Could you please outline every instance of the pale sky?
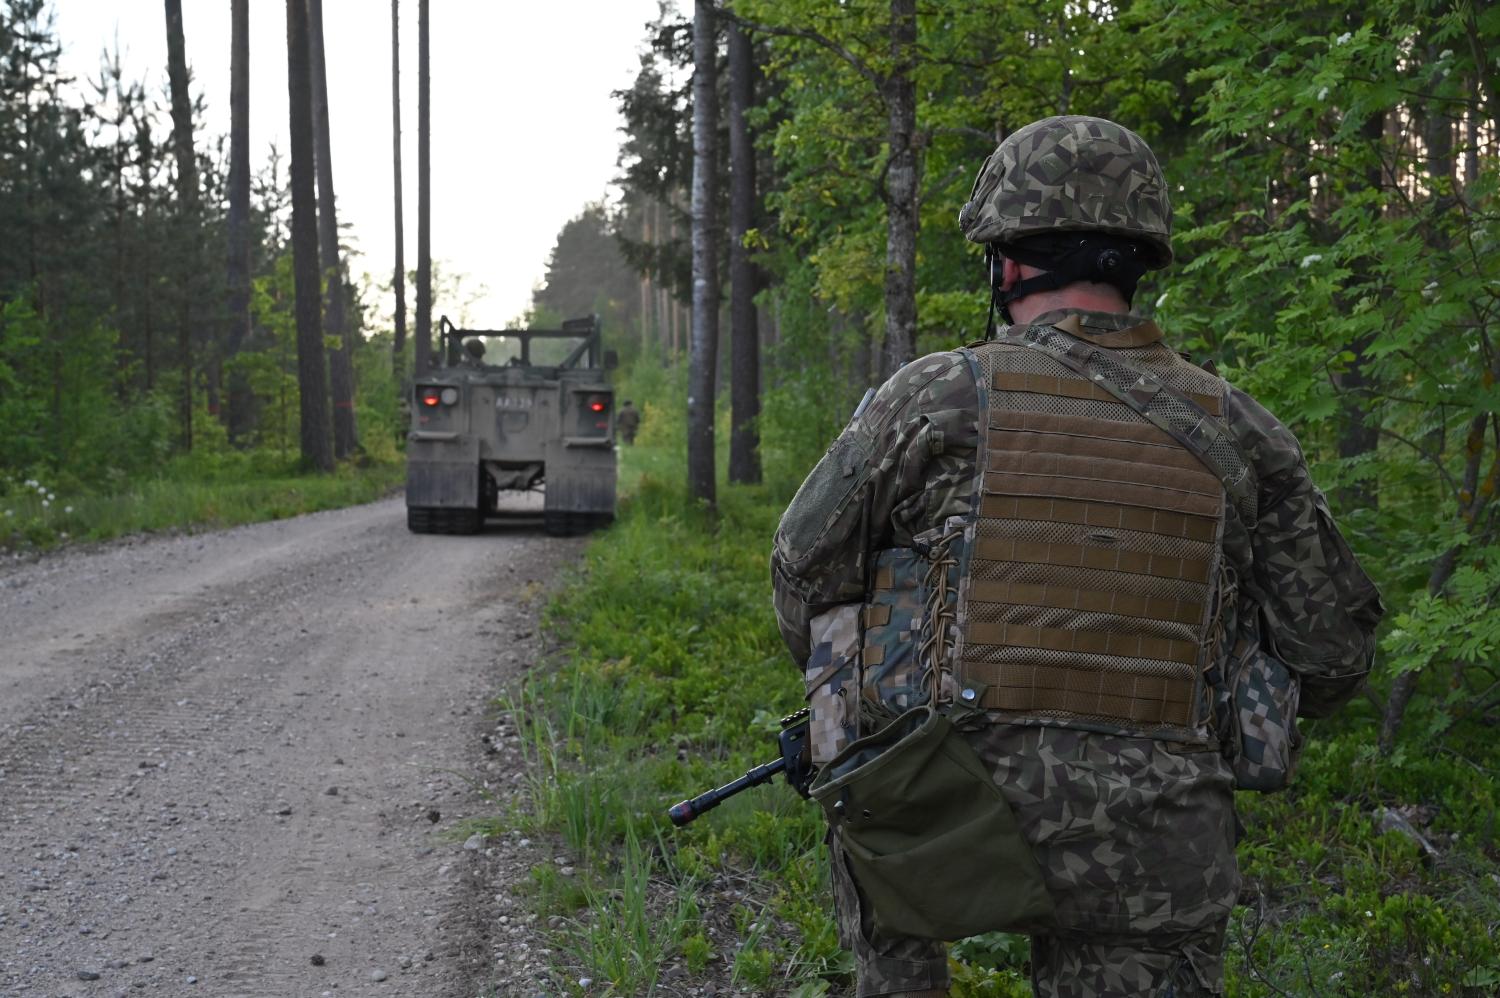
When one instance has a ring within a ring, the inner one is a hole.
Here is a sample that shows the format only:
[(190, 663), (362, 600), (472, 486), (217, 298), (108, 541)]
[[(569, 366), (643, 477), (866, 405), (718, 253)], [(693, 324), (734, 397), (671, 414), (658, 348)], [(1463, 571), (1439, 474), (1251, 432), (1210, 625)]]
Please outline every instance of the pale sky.
[[(610, 91), (627, 87), (638, 69), (646, 23), (657, 15), (657, 0), (430, 0), (432, 132), (432, 253), (440, 268), (464, 275), (463, 292), (487, 291), (469, 308), (469, 320), (478, 326), (503, 326), (527, 307), (559, 228), (588, 202), (605, 197), (616, 171), (620, 121)], [(335, 195), (345, 238), (362, 254), (350, 267), (387, 283), (394, 268), (390, 0), (323, 0)], [(97, 75), (101, 54), (118, 40), (128, 79), (142, 80), (166, 109), (165, 17), (163, 0), (53, 0), (64, 71), (81, 79)], [(250, 0), (251, 170), (263, 168), (271, 143), (287, 156), (286, 8), (283, 0)], [(205, 142), (229, 131), (230, 0), (183, 0), (185, 45), (195, 93), (207, 101)], [(416, 265), (417, 1), (401, 0), (403, 174), (406, 266)], [(377, 316), (390, 314), (389, 295), (371, 296)], [(408, 285), (408, 310), (414, 307), (414, 290)]]

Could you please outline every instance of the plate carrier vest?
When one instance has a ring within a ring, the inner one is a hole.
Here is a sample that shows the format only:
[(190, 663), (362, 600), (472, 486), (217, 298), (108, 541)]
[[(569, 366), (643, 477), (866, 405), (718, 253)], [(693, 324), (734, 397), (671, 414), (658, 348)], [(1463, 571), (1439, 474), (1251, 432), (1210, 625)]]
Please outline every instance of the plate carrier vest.
[(1000, 338), (970, 348), (978, 367), (982, 448), (978, 454), (978, 505), (965, 530), (954, 611), (948, 692), (1004, 721), (1051, 724), (1206, 743), (1211, 696), (1204, 683), (1223, 642), (1218, 606), (1227, 587), (1221, 572), (1227, 482), (1238, 515), (1254, 517), (1253, 475), (1220, 423), (1227, 384), (1166, 349), (1154, 324), (1144, 323), (1111, 337), (1124, 349), (1106, 350), (1059, 333), (1080, 330), (1072, 316), (1058, 326), (1010, 327)]

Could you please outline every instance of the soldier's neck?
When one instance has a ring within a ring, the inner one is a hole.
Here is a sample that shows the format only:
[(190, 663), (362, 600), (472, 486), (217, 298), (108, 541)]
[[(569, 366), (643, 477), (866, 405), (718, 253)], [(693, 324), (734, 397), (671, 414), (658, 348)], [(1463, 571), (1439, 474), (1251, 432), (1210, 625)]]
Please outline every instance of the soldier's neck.
[(1114, 313), (1129, 313), (1130, 307), (1118, 290), (1111, 285), (1081, 282), (1052, 291), (1038, 292), (1011, 303), (1009, 308), (1014, 324), (1026, 325), (1042, 314), (1063, 308)]

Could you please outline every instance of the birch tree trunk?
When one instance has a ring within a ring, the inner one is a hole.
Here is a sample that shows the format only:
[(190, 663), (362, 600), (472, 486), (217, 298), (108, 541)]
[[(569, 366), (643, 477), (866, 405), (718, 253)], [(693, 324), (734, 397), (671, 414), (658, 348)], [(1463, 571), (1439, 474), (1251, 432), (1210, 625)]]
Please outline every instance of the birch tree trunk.
[(889, 148), (885, 190), (888, 226), (884, 297), (886, 309), (882, 377), (887, 377), (914, 358), (917, 316), (915, 297), (915, 262), (918, 227), (916, 131), (916, 94), (912, 71), (916, 53), (917, 26), (914, 0), (891, 0), (890, 43), (891, 69), (884, 86), (888, 115), (887, 138)]
[(347, 322), (331, 157), (331, 145), (323, 33), (322, 0), (307, 0), (313, 122), (316, 146), (316, 159), (319, 247), (324, 293), (324, 335), (335, 342), (328, 349), (328, 355), (333, 411), (333, 449), (336, 460), (351, 455), (358, 446), (354, 407), (354, 378), (352, 360), (352, 335)]
[(694, 154), (691, 199), (692, 290), (689, 391), (687, 423), (687, 459), (690, 496), (712, 506), (716, 500), (714, 428), (719, 296), (718, 277), (717, 161), (717, 129), (716, 30), (712, 0), (695, 0), (693, 27), (694, 76), (692, 137)]
[(334, 468), (321, 326), (317, 219), (308, 24), (305, 0), (286, 0), (287, 22), (290, 147), (290, 178), (292, 209), (291, 239), (293, 258), (298, 377), (300, 400), (300, 443), (303, 462), (318, 471), (330, 471)]

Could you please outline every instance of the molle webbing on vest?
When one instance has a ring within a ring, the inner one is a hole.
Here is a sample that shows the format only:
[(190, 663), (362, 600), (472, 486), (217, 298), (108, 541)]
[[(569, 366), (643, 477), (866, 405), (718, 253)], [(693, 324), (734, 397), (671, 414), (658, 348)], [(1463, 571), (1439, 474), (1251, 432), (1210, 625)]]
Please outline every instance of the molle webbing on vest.
[[(1093, 383), (1075, 376), (1059, 377), (1022, 372), (1001, 371), (995, 374), (992, 384), (994, 388), (1001, 390), (1034, 392), (1065, 397), (1117, 401), (1116, 395)], [(1220, 415), (1221, 400), (1217, 397), (1206, 395), (1183, 393), (1212, 415)]]
[[(1143, 734), (1185, 737), (1201, 721), (1195, 710), (1217, 574), (1225, 489), (1220, 477), (1183, 443), (1124, 399), (1035, 348), (1004, 342), (984, 348), (990, 410), (984, 416), (983, 482), (963, 600), (961, 652), (955, 679), (982, 688), (980, 703), (1013, 719), (1125, 729)], [(1208, 413), (1222, 412), (1222, 398), (1202, 391), (1216, 384), (1196, 369), (1153, 367), (1152, 378), (1173, 379), (1177, 392)], [(1177, 364), (1176, 356), (1163, 347), (1143, 351), (1152, 362)]]
[(1190, 722), (1193, 682), (1188, 680), (1105, 670), (1092, 670), (1032, 663), (1011, 663), (1003, 665), (965, 666), (965, 678), (987, 685), (982, 703), (985, 709), (1050, 716), (1077, 715), (1151, 727), (1166, 725), (1185, 728)]
[(1019, 344), (1048, 356), (1081, 379), (1121, 401), (1188, 449), (1220, 480), (1244, 523), (1252, 529), (1258, 517), (1258, 484), (1252, 466), (1215, 417), (1222, 415), (1222, 407), (1208, 396), (1171, 387), (1156, 372), (1137, 369), (1112, 352), (1076, 338), (1050, 325), (1035, 325), (1022, 330), (1012, 328), (1000, 337), (1007, 343)]

